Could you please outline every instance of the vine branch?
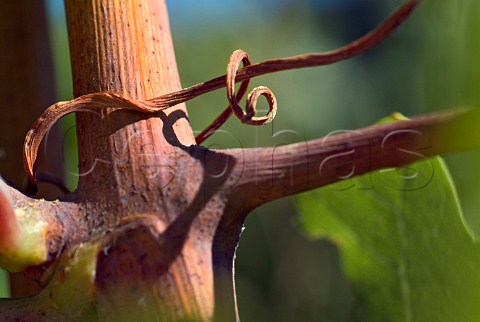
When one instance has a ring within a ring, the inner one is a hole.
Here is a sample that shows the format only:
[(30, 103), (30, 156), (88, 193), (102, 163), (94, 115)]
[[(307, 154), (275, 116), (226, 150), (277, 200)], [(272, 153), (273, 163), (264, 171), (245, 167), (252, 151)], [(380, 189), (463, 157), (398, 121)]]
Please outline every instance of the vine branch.
[(275, 147), (224, 150), (222, 151), (236, 160), (238, 172), (234, 174), (238, 182), (230, 191), (240, 198), (233, 198), (239, 207), (253, 208), (270, 201), (323, 186), (379, 169), (400, 167), (436, 155), (471, 149), (480, 148), (480, 140), (471, 138), (478, 136), (477, 122), (480, 118), (480, 109), (460, 109), (426, 115), (406, 120), (373, 126), (299, 143)]

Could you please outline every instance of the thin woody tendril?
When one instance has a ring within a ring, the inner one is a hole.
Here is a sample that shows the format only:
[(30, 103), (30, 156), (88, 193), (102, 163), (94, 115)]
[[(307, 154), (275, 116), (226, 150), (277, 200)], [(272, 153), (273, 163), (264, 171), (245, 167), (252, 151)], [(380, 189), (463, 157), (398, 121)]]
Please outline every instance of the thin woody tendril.
[[(204, 94), (226, 86), (227, 98), (229, 105), (208, 127), (197, 136), (196, 141), (198, 145), (215, 132), (234, 113), (244, 124), (261, 125), (272, 121), (276, 114), (277, 106), (275, 96), (267, 87), (261, 86), (254, 89), (247, 97), (247, 102), (245, 112), (238, 104), (247, 91), (250, 79), (262, 75), (287, 70), (331, 64), (340, 61), (356, 56), (370, 49), (387, 37), (407, 19), (421, 0), (406, 0), (395, 12), (376, 28), (364, 36), (345, 46), (329, 52), (321, 53), (313, 53), (278, 59), (264, 61), (256, 64), (251, 64), (248, 54), (241, 50), (235, 51), (230, 58), (226, 75), (184, 89), (147, 100), (136, 100), (124, 97), (117, 94), (104, 92), (84, 95), (70, 101), (57, 103), (47, 108), (44, 112), (34, 123), (31, 129), (26, 136), (24, 144), (24, 168), (27, 175), (27, 192), (32, 194), (36, 192), (38, 188), (35, 176), (35, 162), (41, 141), (53, 124), (66, 115), (84, 109), (113, 108), (134, 110), (146, 113), (157, 112), (187, 101)], [(256, 102), (261, 95), (267, 99), (269, 106), (269, 112), (264, 116), (256, 116)], [(242, 82), (238, 92), (235, 96), (235, 85), (238, 82)], [(239, 64), (243, 62), (244, 67), (239, 70)]]

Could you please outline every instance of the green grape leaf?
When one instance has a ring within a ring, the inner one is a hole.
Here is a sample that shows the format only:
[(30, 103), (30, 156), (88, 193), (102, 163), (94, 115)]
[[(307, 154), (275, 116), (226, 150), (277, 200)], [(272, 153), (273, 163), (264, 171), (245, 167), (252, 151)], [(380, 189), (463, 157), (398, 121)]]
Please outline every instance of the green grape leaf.
[(352, 286), (355, 296), (355, 302), (351, 317), (352, 321), (403, 321), (407, 322), (418, 321), (455, 322), (480, 321), (480, 244), (475, 243), (466, 228), (455, 190), (447, 168), (441, 158), (436, 157), (413, 164), (401, 169), (388, 169), (374, 172), (300, 195), (296, 198), (300, 211), (299, 226), (311, 239), (327, 238), (336, 243), (340, 249), (343, 268)]

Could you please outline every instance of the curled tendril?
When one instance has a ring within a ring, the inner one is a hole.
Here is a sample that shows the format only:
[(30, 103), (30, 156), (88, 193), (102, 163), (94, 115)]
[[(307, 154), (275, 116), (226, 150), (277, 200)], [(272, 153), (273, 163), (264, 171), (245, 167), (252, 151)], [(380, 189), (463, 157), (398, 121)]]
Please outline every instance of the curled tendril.
[[(272, 121), (275, 116), (277, 108), (277, 103), (275, 97), (271, 91), (271, 90), (264, 86), (256, 87), (248, 96), (247, 101), (246, 112), (239, 106), (237, 98), (235, 95), (235, 81), (240, 62), (243, 62), (244, 67), (252, 64), (247, 53), (242, 50), (236, 50), (231, 56), (228, 64), (226, 76), (226, 86), (227, 98), (229, 102), (229, 106), (233, 112), (242, 122), (242, 123), (254, 125), (261, 125)], [(269, 104), (269, 111), (265, 116), (259, 117), (256, 116), (256, 106), (259, 96), (265, 96)], [(243, 81), (242, 86), (249, 84)], [(245, 92), (246, 88), (243, 89)]]
[[(243, 82), (251, 78), (262, 75), (275, 72), (293, 69), (331, 64), (340, 61), (356, 56), (372, 48), (392, 33), (395, 29), (401, 25), (414, 10), (421, 0), (407, 0), (389, 17), (373, 30), (364, 36), (338, 49), (329, 52), (321, 53), (314, 53), (266, 61), (252, 65), (244, 63), (245, 67), (235, 73), (235, 82)], [(220, 84), (225, 85), (225, 77), (219, 77), (209, 81), (165, 96), (173, 101), (178, 102), (182, 99), (186, 101), (194, 97), (189, 96), (194, 92), (199, 95), (221, 87)], [(197, 144), (200, 144), (210, 136), (225, 123), (232, 114), (233, 109), (229, 106), (208, 126), (196, 137)], [(240, 88), (237, 97), (237, 102), (241, 93), (242, 88)], [(241, 62), (238, 59), (237, 65)], [(160, 101), (161, 97), (155, 100)]]
[[(277, 102), (275, 97), (272, 91), (268, 87), (260, 86), (255, 88), (247, 97), (247, 104), (246, 109), (247, 113), (245, 117), (244, 123), (248, 124), (257, 125), (262, 125), (271, 122), (275, 117), (277, 110)], [(266, 98), (269, 105), (269, 109), (268, 113), (264, 116), (260, 117), (255, 116), (256, 114), (256, 103), (260, 95)]]
[[(280, 71), (331, 64), (343, 60), (356, 56), (374, 47), (393, 32), (410, 15), (421, 0), (406, 0), (395, 12), (376, 28), (364, 36), (349, 44), (336, 50), (324, 53), (314, 53), (266, 61), (252, 65), (248, 56), (245, 52), (238, 50), (233, 53), (229, 62), (226, 75), (184, 89), (147, 100), (135, 100), (123, 97), (114, 93), (96, 93), (84, 95), (67, 102), (60, 102), (49, 107), (44, 112), (35, 122), (26, 137), (24, 144), (24, 168), (28, 178), (27, 187), (27, 193), (34, 194), (37, 190), (34, 167), (41, 141), (52, 125), (62, 117), (70, 113), (85, 110), (108, 108), (114, 108), (134, 110), (146, 113), (157, 112), (187, 101), (206, 93), (225, 87), (227, 88), (227, 97), (229, 105), (213, 123), (197, 136), (196, 141), (198, 145), (216, 131), (234, 113), (244, 124), (260, 125), (272, 121), (276, 113), (277, 108), (276, 100), (272, 92), (266, 87), (260, 86), (256, 88), (248, 95), (245, 112), (238, 104), (247, 91), (250, 79), (254, 77)], [(256, 104), (260, 96), (264, 96), (268, 100), (269, 110), (265, 116), (256, 117)], [(235, 82), (242, 82), (239, 91), (235, 96)], [(240, 62), (243, 62), (244, 68), (239, 69)]]

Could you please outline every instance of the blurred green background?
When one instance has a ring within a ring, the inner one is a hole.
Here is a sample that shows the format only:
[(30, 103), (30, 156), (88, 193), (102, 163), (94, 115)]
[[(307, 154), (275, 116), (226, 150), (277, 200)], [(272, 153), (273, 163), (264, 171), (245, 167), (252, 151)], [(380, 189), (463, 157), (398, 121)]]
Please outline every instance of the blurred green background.
[[(273, 90), (279, 103), (279, 111), (273, 123), (259, 128), (242, 125), (233, 117), (221, 131), (206, 141), (205, 145), (213, 148), (271, 146), (321, 137), (332, 131), (354, 129), (375, 123), (379, 119), (397, 111), (409, 116), (452, 107), (477, 104), (480, 98), (479, 71), (480, 4), (478, 0), (447, 1), (441, 0), (425, 0), (405, 25), (378, 47), (364, 55), (335, 65), (280, 73), (253, 79), (251, 87), (264, 84)], [(216, 1), (172, 0), (168, 2), (178, 65), (183, 85), (188, 86), (224, 74), (230, 53), (239, 48), (247, 51), (254, 62), (310, 52), (326, 51), (339, 47), (369, 31), (400, 4), (401, 0), (270, 0)], [(335, 245), (326, 240), (310, 242), (296, 228), (297, 212), (294, 198), (287, 198), (258, 208), (249, 217), (237, 251), (236, 270), (237, 292), (242, 322), (293, 321), (348, 321), (355, 298), (341, 268), (339, 253)], [(480, 152), (466, 152), (446, 158), (456, 183), (468, 223), (474, 232), (480, 232), (480, 217), (477, 213), (480, 174), (474, 169), (480, 159)], [(51, 39), (55, 62), (59, 101), (72, 98), (67, 38), (61, 0), (48, 0), (51, 23)], [(211, 122), (226, 106), (225, 93), (221, 90), (193, 100), (187, 104), (193, 129), (199, 131)], [(74, 172), (77, 165), (72, 117), (67, 117), (62, 123), (67, 140), (65, 160), (67, 173)], [(68, 178), (69, 187), (74, 190), (76, 177), (70, 174)]]

